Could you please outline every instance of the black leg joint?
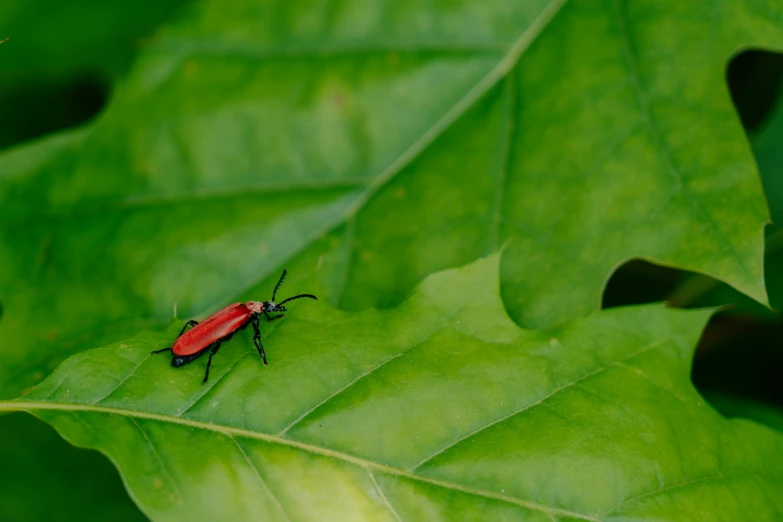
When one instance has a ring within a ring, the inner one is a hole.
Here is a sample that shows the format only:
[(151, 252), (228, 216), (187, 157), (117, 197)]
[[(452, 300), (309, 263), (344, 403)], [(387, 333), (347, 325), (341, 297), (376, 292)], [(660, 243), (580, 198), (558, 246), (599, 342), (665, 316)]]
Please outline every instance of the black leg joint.
[(204, 379), (202, 384), (206, 384), (208, 380), (209, 372), (212, 361), (212, 358), (214, 354), (216, 354), (219, 349), (222, 343), (218, 342), (214, 344), (214, 345), (210, 352), (210, 354), (207, 365)]
[(266, 358), (265, 351), (261, 342), (260, 332), (259, 327), (259, 318), (256, 318), (253, 322), (254, 331), (254, 335), (253, 340), (258, 351), (259, 355), (262, 359), (264, 364), (269, 365)]
[(185, 324), (181, 330), (177, 337), (179, 337), (184, 333), (188, 326), (194, 326), (198, 324), (198, 321), (192, 320), (188, 320)]

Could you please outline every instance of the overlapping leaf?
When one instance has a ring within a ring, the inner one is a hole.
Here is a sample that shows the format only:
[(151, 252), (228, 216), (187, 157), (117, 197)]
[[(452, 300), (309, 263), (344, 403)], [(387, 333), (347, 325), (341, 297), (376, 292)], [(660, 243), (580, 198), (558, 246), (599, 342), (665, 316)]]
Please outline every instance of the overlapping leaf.
[(502, 295), (515, 320), (530, 327), (554, 325), (597, 309), (602, 283), (617, 263), (634, 255), (711, 274), (764, 302), (761, 272), (762, 225), (767, 215), (752, 160), (722, 81), (726, 59), (739, 45), (782, 46), (781, 9), (777, 4), (726, 1), (705, 3), (540, 0), (525, 3), (477, 2), (267, 2), (245, 0), (226, 7), (224, 2), (202, 1), (150, 44), (100, 120), (87, 128), (5, 154), (0, 159), (0, 295), (5, 312), (0, 395), (11, 396), (40, 379), (62, 358), (86, 345), (168, 322), (175, 302), (184, 316), (207, 312), (238, 296), (261, 298), (284, 265), (314, 286), (316, 277), (327, 299), (345, 309), (396, 305), (425, 274), (473, 260), (512, 238), (502, 269)]
[(104, 457), (96, 452), (75, 448), (62, 439), (53, 428), (26, 414), (19, 413), (11, 415), (0, 415), (0, 456), (2, 464), (0, 475), (0, 520), (18, 522), (34, 522), (45, 520), (96, 522), (143, 522), (145, 518), (128, 496), (115, 469)]
[(742, 519), (751, 512), (756, 520), (772, 520), (783, 511), (783, 435), (748, 421), (728, 421), (713, 411), (692, 388), (688, 378), (692, 349), (709, 312), (668, 310), (656, 305), (601, 312), (546, 334), (520, 329), (504, 313), (497, 289), (498, 256), (432, 276), (398, 310), (345, 313), (317, 303), (301, 303), (281, 324), (273, 323), (264, 330), (270, 365), (264, 368), (247, 336), (236, 338), (217, 355), (209, 384), (202, 386), (203, 363), (172, 370), (166, 359), (149, 355), (150, 350), (168, 344), (179, 325), (172, 325), (168, 335), (144, 334), (123, 343), (76, 354), (22, 401), (0, 403), (0, 409), (25, 409), (53, 424), (70, 442), (104, 451), (118, 466), (135, 501), (155, 520), (466, 520), (695, 520)]

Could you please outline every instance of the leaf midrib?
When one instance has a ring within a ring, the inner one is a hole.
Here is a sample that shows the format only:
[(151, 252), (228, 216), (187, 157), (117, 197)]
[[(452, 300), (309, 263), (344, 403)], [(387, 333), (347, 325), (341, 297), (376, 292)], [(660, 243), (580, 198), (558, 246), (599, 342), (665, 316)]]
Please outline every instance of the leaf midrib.
[(425, 476), (406, 470), (326, 448), (273, 435), (235, 427), (214, 424), (156, 413), (136, 411), (120, 408), (92, 405), (61, 403), (44, 403), (24, 401), (0, 401), (0, 412), (9, 412), (22, 410), (32, 414), (35, 410), (61, 411), (72, 413), (78, 411), (91, 413), (124, 416), (132, 420), (141, 419), (178, 425), (215, 432), (231, 438), (237, 436), (285, 446), (336, 459), (359, 466), (365, 469), (371, 469), (448, 489), (514, 504), (529, 509), (555, 515), (566, 516), (593, 522), (602, 522), (598, 518), (485, 490), (469, 487), (458, 483)]

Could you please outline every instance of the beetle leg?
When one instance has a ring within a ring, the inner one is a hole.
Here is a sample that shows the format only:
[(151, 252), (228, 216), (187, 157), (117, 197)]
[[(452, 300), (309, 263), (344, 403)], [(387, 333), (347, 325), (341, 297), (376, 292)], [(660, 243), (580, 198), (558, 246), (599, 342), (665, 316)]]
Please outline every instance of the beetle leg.
[(194, 326), (198, 324), (198, 321), (192, 320), (188, 320), (185, 324), (180, 332), (177, 337), (179, 337), (184, 333), (188, 326)]
[(284, 314), (282, 314), (275, 316), (274, 317), (270, 316), (268, 312), (264, 312), (264, 314), (267, 320), (271, 322), (271, 321), (284, 317)]
[(220, 342), (216, 342), (211, 351), (210, 354), (207, 365), (205, 375), (203, 382), (203, 384), (206, 384), (208, 377), (211, 364), (213, 355), (218, 351), (221, 345), (221, 343)]
[(259, 354), (263, 361), (265, 365), (268, 365), (265, 353), (265, 351), (261, 342), (260, 332), (259, 327), (259, 318), (256, 318), (253, 322), (254, 331), (254, 335), (253, 340), (259, 353)]
[(167, 351), (171, 351), (172, 348), (170, 346), (169, 348), (165, 348), (163, 349), (150, 352), (152, 354), (157, 354), (162, 353)]

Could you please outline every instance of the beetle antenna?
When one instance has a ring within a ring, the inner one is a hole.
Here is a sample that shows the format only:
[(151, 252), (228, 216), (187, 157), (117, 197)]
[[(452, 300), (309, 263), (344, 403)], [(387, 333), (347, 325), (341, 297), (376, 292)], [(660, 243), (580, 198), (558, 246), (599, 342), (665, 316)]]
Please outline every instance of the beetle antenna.
[(273, 292), (272, 301), (274, 302), (276, 294), (279, 288), (283, 282), (287, 274), (287, 270), (285, 269), (284, 269), (279, 280), (276, 285)]
[(310, 298), (318, 301), (317, 297), (311, 294), (301, 294), (286, 299), (280, 303), (278, 303), (278, 307), (279, 306), (289, 301), (295, 300), (296, 299), (305, 297)]

